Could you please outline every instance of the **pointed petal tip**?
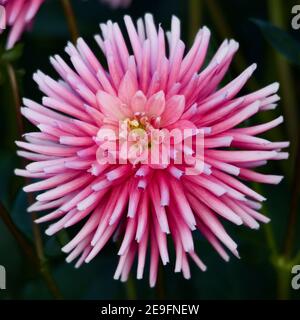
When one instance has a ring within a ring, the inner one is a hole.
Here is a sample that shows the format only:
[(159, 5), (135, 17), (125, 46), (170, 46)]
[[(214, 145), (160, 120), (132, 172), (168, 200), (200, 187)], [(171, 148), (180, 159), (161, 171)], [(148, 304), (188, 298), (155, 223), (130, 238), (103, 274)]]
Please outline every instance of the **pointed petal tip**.
[(241, 218), (237, 216), (233, 219), (232, 218), (232, 222), (236, 224), (237, 225), (243, 225), (243, 222)]
[(27, 193), (32, 191), (31, 190), (30, 186), (25, 186), (21, 189), (25, 192)]
[[(35, 211), (33, 205), (32, 205), (28, 207), (27, 210), (28, 213), (31, 213)], [(38, 219), (33, 222), (40, 223), (36, 221), (40, 220), (39, 219)]]
[(61, 251), (65, 253), (69, 253), (70, 251), (69, 247), (68, 249), (68, 244), (66, 245), (65, 246), (61, 248)]
[(136, 279), (138, 280), (142, 280), (143, 279), (143, 275), (137, 274)]
[(51, 236), (55, 234), (55, 232), (51, 227), (51, 225), (49, 228), (45, 230), (45, 234), (49, 236)]
[(241, 258), (237, 249), (235, 250), (232, 251), (232, 252), (236, 258), (241, 259)]
[(92, 259), (89, 255), (84, 261), (85, 263), (89, 263)]
[(253, 73), (257, 68), (257, 63), (252, 63), (254, 64), (250, 65), (250, 68)]
[(273, 83), (274, 89), (274, 90), (278, 91), (278, 90), (280, 87), (280, 83), (279, 82), (275, 82)]
[(281, 182), (284, 178), (284, 176), (277, 176), (277, 180), (275, 180), (275, 184), (277, 184), (281, 183)]
[(260, 228), (260, 227), (259, 223), (255, 223), (251, 226), (249, 227), (253, 230), (259, 230)]
[(68, 263), (68, 264), (72, 262), (73, 261), (72, 257), (68, 256), (65, 258), (66, 263)]

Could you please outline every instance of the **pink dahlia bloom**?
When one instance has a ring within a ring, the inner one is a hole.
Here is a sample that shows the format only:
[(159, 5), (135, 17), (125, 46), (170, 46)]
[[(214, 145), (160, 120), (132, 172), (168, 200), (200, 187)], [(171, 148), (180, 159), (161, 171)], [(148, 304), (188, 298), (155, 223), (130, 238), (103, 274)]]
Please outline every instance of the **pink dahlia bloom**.
[[(288, 146), (288, 142), (272, 142), (257, 136), (283, 122), (282, 116), (268, 123), (245, 127), (239, 125), (256, 114), (276, 107), (278, 82), (252, 93), (238, 97), (240, 91), (256, 68), (253, 64), (236, 78), (224, 86), (220, 85), (239, 46), (234, 40), (225, 40), (207, 65), (204, 64), (209, 43), (210, 31), (204, 26), (197, 34), (191, 48), (186, 51), (184, 42), (180, 38), (180, 21), (173, 16), (170, 32), (165, 33), (161, 26), (156, 26), (151, 15), (147, 14), (144, 20), (139, 19), (136, 28), (129, 15), (124, 18), (131, 46), (127, 46), (117, 23), (101, 24), (102, 35), (94, 36), (106, 60), (107, 69), (82, 39), (78, 39), (76, 46), (69, 43), (66, 48), (72, 64), (68, 64), (57, 54), (49, 60), (61, 78), (56, 80), (39, 71), (33, 76), (44, 96), (41, 104), (24, 98), (22, 114), (40, 130), (25, 135), (26, 142), (17, 141), (19, 155), (32, 161), (25, 170), (17, 169), (16, 175), (39, 179), (39, 181), (25, 187), (25, 192), (40, 192), (35, 203), (29, 207), (28, 212), (51, 210), (35, 222), (52, 222), (46, 232), (49, 236), (84, 221), (84, 225), (78, 233), (62, 250), (68, 254), (67, 263), (77, 259), (76, 267), (91, 261), (111, 239), (119, 239), (120, 247), (118, 253), (120, 259), (114, 277), (125, 282), (137, 256), (137, 278), (142, 279), (148, 248), (150, 252), (150, 285), (155, 286), (160, 259), (165, 266), (169, 261), (167, 238), (173, 239), (176, 253), (175, 272), (182, 272), (185, 278), (190, 278), (189, 258), (204, 271), (206, 267), (195, 251), (193, 233), (200, 232), (225, 261), (229, 260), (228, 251), (238, 257), (237, 245), (221, 225), (223, 220), (257, 229), (260, 222), (266, 223), (270, 220), (258, 212), (265, 198), (247, 186), (245, 181), (278, 184), (283, 177), (259, 173), (253, 170), (272, 160), (286, 159), (287, 153), (280, 150)], [(178, 134), (168, 147), (164, 144), (167, 133), (176, 129)], [(130, 134), (128, 155), (124, 147), (124, 131)], [(155, 141), (155, 133), (162, 134), (161, 142)], [(147, 153), (159, 157), (154, 164)], [(192, 143), (183, 144), (192, 137)], [(168, 156), (162, 161), (163, 153)]]
[(133, 0), (101, 0), (102, 2), (107, 4), (112, 8), (114, 9), (119, 8), (125, 8), (129, 6), (132, 1)]
[(6, 45), (7, 49), (11, 49), (19, 39), (24, 30), (31, 24), (36, 14), (44, 0), (0, 0), (0, 5), (4, 6), (5, 12), (5, 16), (2, 21), (3, 27), (6, 23), (11, 29), (9, 32), (8, 40)]

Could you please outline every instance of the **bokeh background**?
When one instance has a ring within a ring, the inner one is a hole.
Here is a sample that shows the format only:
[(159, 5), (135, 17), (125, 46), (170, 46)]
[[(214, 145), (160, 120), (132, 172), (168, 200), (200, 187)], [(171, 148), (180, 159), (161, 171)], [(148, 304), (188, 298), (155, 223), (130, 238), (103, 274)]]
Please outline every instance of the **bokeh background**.
[(41, 225), (42, 243), (44, 253), (38, 266), (33, 265), (35, 245), (30, 214), (25, 211), (29, 200), (22, 190), (23, 180), (14, 176), (13, 169), (22, 165), (16, 155), (14, 141), (18, 136), (18, 122), (8, 75), (10, 65), (17, 71), (17, 81), (23, 96), (38, 100), (42, 97), (31, 76), (38, 69), (55, 76), (49, 62), (48, 56), (58, 53), (64, 55), (64, 47), (70, 35), (60, 0), (47, 0), (41, 9), (30, 32), (26, 33), (20, 44), (10, 52), (3, 52), (4, 36), (0, 37), (0, 198), (1, 202), (0, 237), (0, 264), (7, 268), (7, 290), (0, 290), (0, 299), (52, 299), (61, 297), (65, 299), (139, 299), (158, 298), (180, 299), (184, 298), (205, 299), (300, 299), (300, 292), (291, 288), (291, 266), (300, 263), (300, 224), (299, 213), (300, 157), (296, 155), (299, 138), (300, 88), (299, 66), (300, 62), (300, 30), (292, 30), (291, 21), (294, 16), (290, 11), (297, 2), (284, 0), (134, 0), (128, 9), (112, 10), (97, 0), (71, 0), (80, 34), (96, 49), (92, 36), (98, 32), (98, 24), (109, 19), (122, 23), (122, 18), (125, 13), (137, 18), (148, 12), (153, 13), (157, 22), (161, 22), (165, 30), (169, 28), (171, 15), (177, 15), (182, 21), (182, 38), (189, 44), (201, 25), (206, 25), (212, 30), (212, 39), (209, 53), (213, 52), (224, 38), (233, 38), (241, 44), (226, 81), (237, 75), (248, 65), (256, 61), (258, 68), (254, 77), (245, 88), (245, 93), (276, 81), (281, 83), (280, 94), (282, 99), (276, 110), (263, 113), (250, 121), (260, 122), (273, 119), (280, 114), (285, 114), (285, 123), (279, 128), (271, 131), (267, 138), (291, 141), (290, 156), (289, 160), (269, 164), (264, 172), (286, 175), (280, 186), (253, 186), (268, 198), (262, 211), (272, 219), (270, 224), (257, 231), (226, 224), (226, 228), (239, 244), (240, 260), (233, 257), (229, 263), (224, 263), (200, 235), (196, 236), (199, 254), (209, 268), (204, 274), (192, 264), (192, 279), (188, 281), (173, 272), (173, 263), (160, 271), (157, 288), (153, 289), (148, 288), (148, 278), (138, 282), (133, 275), (127, 285), (112, 279), (118, 260), (116, 244), (110, 243), (93, 262), (77, 270), (64, 262), (65, 257), (60, 248), (70, 236), (67, 231), (49, 239), (44, 233), (45, 227)]

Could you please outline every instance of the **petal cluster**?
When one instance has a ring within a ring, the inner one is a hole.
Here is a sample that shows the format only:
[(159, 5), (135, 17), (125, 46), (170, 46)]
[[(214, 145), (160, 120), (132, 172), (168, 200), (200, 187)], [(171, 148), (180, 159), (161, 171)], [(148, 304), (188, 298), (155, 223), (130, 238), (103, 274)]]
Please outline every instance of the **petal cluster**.
[(10, 28), (9, 34), (6, 47), (10, 50), (20, 38), (25, 29), (31, 24), (35, 16), (44, 0), (0, 0), (0, 4), (5, 8), (5, 17), (6, 23)]
[[(254, 92), (244, 95), (238, 94), (257, 67), (252, 65), (236, 78), (225, 85), (221, 85), (239, 45), (233, 40), (225, 40), (208, 63), (206, 59), (211, 32), (205, 27), (199, 30), (191, 47), (187, 49), (180, 37), (180, 20), (172, 17), (171, 30), (167, 32), (155, 24), (152, 16), (148, 13), (144, 19), (138, 19), (136, 26), (128, 15), (124, 18), (127, 35), (123, 34), (118, 24), (110, 22), (100, 25), (102, 35), (96, 35), (95, 39), (102, 52), (102, 56), (92, 51), (83, 39), (79, 38), (76, 45), (69, 43), (65, 50), (69, 57), (70, 63), (65, 62), (59, 54), (49, 58), (59, 77), (58, 81), (38, 70), (33, 76), (44, 96), (41, 104), (24, 98), (22, 113), (39, 131), (25, 134), (25, 141), (17, 141), (18, 155), (32, 161), (23, 169), (17, 169), (15, 174), (39, 180), (23, 188), (27, 192), (38, 192), (35, 202), (28, 211), (50, 211), (38, 219), (38, 223), (52, 221), (46, 232), (50, 236), (65, 228), (69, 228), (83, 221), (83, 226), (76, 235), (62, 250), (68, 254), (67, 263), (77, 259), (76, 267), (95, 258), (107, 243), (112, 239), (118, 242), (120, 259), (114, 277), (126, 281), (137, 256), (137, 278), (142, 279), (147, 256), (150, 264), (149, 281), (151, 286), (155, 285), (160, 260), (164, 265), (169, 263), (168, 238), (173, 241), (176, 255), (175, 272), (182, 272), (185, 279), (190, 277), (189, 258), (203, 271), (207, 268), (195, 251), (194, 233), (200, 232), (225, 261), (229, 260), (229, 252), (238, 257), (237, 245), (222, 225), (223, 220), (257, 229), (260, 222), (266, 223), (270, 220), (258, 212), (264, 197), (249, 187), (247, 181), (278, 184), (283, 177), (259, 173), (254, 170), (272, 160), (285, 159), (288, 155), (280, 150), (288, 146), (288, 142), (272, 142), (258, 136), (283, 122), (283, 118), (279, 117), (267, 123), (242, 127), (243, 122), (258, 113), (274, 109), (278, 100), (278, 83), (274, 83)], [(183, 131), (189, 128), (195, 135), (200, 131), (204, 134), (203, 157), (193, 158), (195, 144), (188, 148), (178, 148), (169, 152), (171, 162), (164, 166), (155, 166), (137, 161), (124, 164), (103, 164), (98, 161), (97, 155), (104, 142), (99, 139), (99, 129), (107, 128), (119, 133), (118, 126), (120, 122), (131, 128), (133, 126), (148, 132), (154, 128), (171, 130), (175, 128)], [(175, 162), (174, 154), (189, 156), (191, 161)], [(203, 169), (197, 174), (186, 174), (187, 168), (199, 166)], [(128, 37), (130, 45), (125, 44)]]

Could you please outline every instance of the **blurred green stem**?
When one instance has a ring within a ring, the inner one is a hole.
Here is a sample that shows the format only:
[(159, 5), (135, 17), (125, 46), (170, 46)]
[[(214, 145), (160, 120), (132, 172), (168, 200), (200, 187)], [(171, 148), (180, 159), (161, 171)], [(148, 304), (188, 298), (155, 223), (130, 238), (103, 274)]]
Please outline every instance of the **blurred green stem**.
[(294, 259), (293, 258), (292, 263), (293, 265), (300, 264), (300, 250), (296, 255)]
[(188, 0), (189, 20), (189, 42), (191, 46), (195, 37), (195, 36), (200, 28), (203, 4), (202, 0)]
[[(284, 113), (286, 121), (286, 128), (288, 135), (289, 139), (292, 143), (290, 153), (291, 151), (291, 158), (292, 164), (295, 157), (295, 148), (297, 145), (297, 141), (298, 137), (297, 132), (297, 103), (296, 96), (294, 88), (294, 80), (292, 74), (291, 69), (288, 63), (279, 53), (275, 53), (276, 64), (280, 80), (282, 96), (283, 98), (283, 105)], [(283, 8), (281, 0), (268, 0), (268, 8), (270, 19), (275, 25), (285, 30), (285, 22), (283, 18)]]
[(67, 22), (69, 30), (73, 42), (74, 44), (79, 36), (78, 27), (77, 29), (77, 24), (73, 8), (72, 9), (71, 1), (69, 0), (61, 0), (61, 2), (64, 12)]
[(297, 225), (297, 218), (299, 202), (300, 188), (300, 130), (298, 129), (299, 133), (298, 134), (298, 142), (296, 159), (293, 174), (292, 192), (291, 197), (290, 213), (289, 218), (288, 225), (285, 238), (285, 242), (284, 253), (287, 258), (290, 258), (293, 252), (293, 247), (295, 236), (295, 229)]
[[(32, 227), (37, 258), (38, 258), (40, 272), (49, 290), (55, 298), (59, 299), (62, 297), (56, 284), (50, 272), (44, 252), (41, 234), (39, 226), (34, 222), (37, 218), (37, 214), (31, 214), (32, 223)], [(19, 91), (18, 83), (15, 71), (12, 65), (8, 62), (7, 67), (8, 76), (16, 114), (17, 123), (18, 131), (18, 137), (21, 138), (24, 132), (24, 128), (22, 116), (20, 110), (21, 105), (21, 101)], [(28, 203), (31, 205), (34, 201), (32, 194), (28, 194)], [(29, 179), (25, 179), (25, 183), (26, 185)]]
[(4, 205), (0, 201), (0, 217), (12, 235), (30, 263), (35, 267), (37, 267), (37, 261), (35, 253), (30, 243), (29, 242), (14, 224), (9, 214)]
[(12, 96), (14, 100), (15, 113), (16, 117), (17, 124), (18, 138), (21, 138), (24, 131), (22, 116), (20, 112), (20, 103), (21, 101), (18, 88), (18, 84), (17, 79), (14, 68), (13, 67), (10, 63), (7, 63), (7, 72), (10, 84)]
[(278, 299), (283, 300), (287, 300), (289, 296), (290, 277), (290, 274), (291, 270), (286, 270), (286, 268), (281, 268), (279, 265), (277, 269), (278, 283), (278, 287), (277, 291)]
[(136, 300), (137, 298), (136, 288), (135, 285), (134, 280), (131, 275), (130, 275), (126, 283), (125, 284), (127, 299), (130, 300)]

